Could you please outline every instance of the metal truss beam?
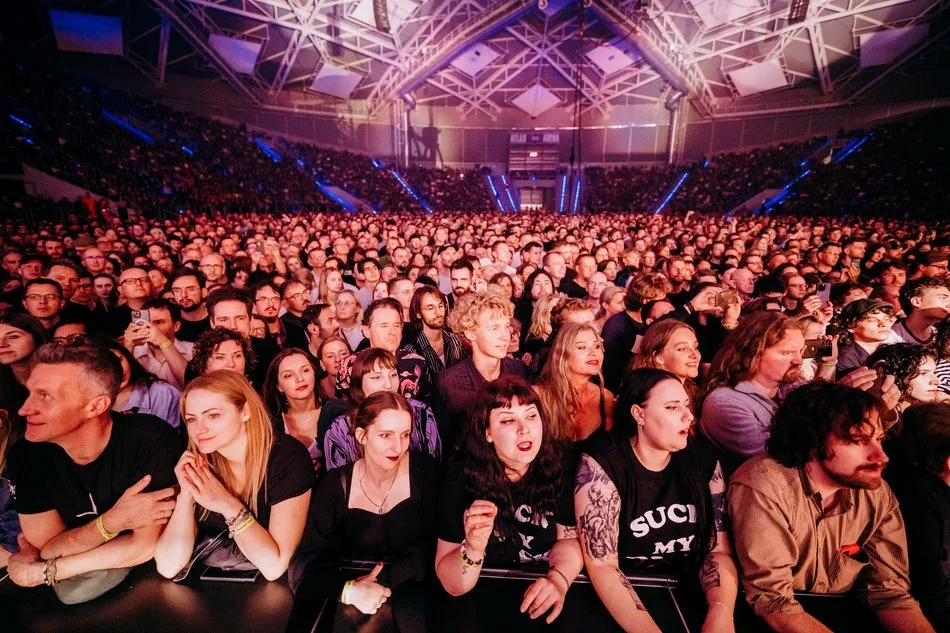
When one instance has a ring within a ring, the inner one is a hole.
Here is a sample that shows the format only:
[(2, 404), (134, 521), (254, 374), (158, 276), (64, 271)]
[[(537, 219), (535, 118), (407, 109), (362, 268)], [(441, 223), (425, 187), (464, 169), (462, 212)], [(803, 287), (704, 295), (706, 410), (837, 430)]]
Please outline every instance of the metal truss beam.
[[(836, 20), (907, 3), (912, 0), (868, 0), (864, 2), (849, 2), (845, 8), (834, 5), (829, 1), (817, 6), (812, 14), (802, 23), (794, 24), (771, 30), (766, 27), (770, 22), (787, 19), (787, 8), (744, 24), (713, 34), (689, 44), (688, 50), (692, 55), (692, 62), (697, 63), (710, 59), (721, 54), (739, 50), (754, 44), (791, 32)], [(738, 41), (731, 41), (735, 36), (743, 37), (746, 32), (758, 30), (760, 34), (751, 38)], [(937, 1), (933, 6), (943, 4)], [(727, 45), (719, 48), (722, 43)]]
[(250, 87), (233, 71), (225, 60), (207, 43), (208, 27), (202, 24), (205, 32), (199, 32), (199, 26), (192, 24), (193, 20), (186, 18), (183, 12), (180, 13), (175, 5), (175, 0), (149, 0), (163, 18), (167, 18), (176, 28), (183, 37), (212, 64), (220, 75), (239, 93), (253, 104), (260, 104), (261, 100), (254, 90)]
[(171, 29), (171, 23), (166, 16), (162, 16), (161, 19), (157, 71), (157, 85), (160, 87), (164, 85), (166, 75)]
[(596, 0), (590, 5), (595, 14), (613, 27), (618, 34), (636, 45), (644, 60), (674, 88), (706, 103), (707, 98), (704, 80), (696, 66), (685, 59), (678, 59), (673, 53), (670, 40), (662, 37), (652, 28), (647, 28), (642, 15), (630, 13), (611, 0)]
[(445, 66), (461, 52), (473, 44), (491, 35), (536, 7), (535, 3), (530, 0), (506, 0), (474, 15), (441, 41), (439, 46), (432, 46), (422, 49), (416, 48), (407, 52), (411, 57), (402, 73), (386, 87), (386, 92), (380, 91), (370, 107), (371, 113), (376, 111), (386, 102), (412, 90)]
[(828, 95), (834, 91), (834, 84), (832, 80), (827, 59), (827, 50), (824, 44), (822, 32), (822, 28), (820, 24), (811, 24), (807, 27), (809, 35), (809, 38), (814, 60), (820, 81), (823, 94)]
[(242, 1), (240, 6), (227, 5), (225, 0), (178, 0), (188, 4), (229, 14), (294, 31), (301, 31), (305, 34), (340, 46), (360, 55), (371, 58), (389, 65), (398, 65), (393, 39), (378, 36), (367, 27), (357, 27), (348, 20), (339, 19), (318, 13), (314, 14), (311, 24), (302, 24), (288, 4), (291, 0), (270, 2), (263, 0), (256, 2)]
[(573, 67), (572, 61), (557, 47), (561, 42), (545, 46), (544, 36), (525, 23), (518, 23), (507, 28), (506, 31), (512, 35), (526, 46), (538, 54), (549, 63), (551, 67), (577, 90), (604, 115), (608, 114), (606, 103), (600, 96), (598, 88), (582, 70), (579, 74), (580, 81), (570, 72)]

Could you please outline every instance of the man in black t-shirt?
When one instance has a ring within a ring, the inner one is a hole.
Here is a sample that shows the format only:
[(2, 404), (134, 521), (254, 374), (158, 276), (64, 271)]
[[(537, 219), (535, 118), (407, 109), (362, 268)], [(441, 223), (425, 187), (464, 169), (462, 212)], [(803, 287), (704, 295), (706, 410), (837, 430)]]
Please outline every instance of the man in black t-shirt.
[(30, 394), (19, 413), (27, 419), (26, 435), (9, 452), (9, 481), (23, 531), (19, 553), (10, 557), (9, 570), (12, 581), (21, 586), (51, 585), (63, 602), (69, 604), (91, 600), (121, 582), (130, 568), (151, 559), (154, 546), (174, 507), (174, 468), (182, 449), (177, 435), (167, 424), (152, 416), (111, 413), (121, 377), (121, 365), (109, 350), (82, 342), (68, 346), (51, 343), (37, 350), (34, 357), (37, 363), (26, 384)]

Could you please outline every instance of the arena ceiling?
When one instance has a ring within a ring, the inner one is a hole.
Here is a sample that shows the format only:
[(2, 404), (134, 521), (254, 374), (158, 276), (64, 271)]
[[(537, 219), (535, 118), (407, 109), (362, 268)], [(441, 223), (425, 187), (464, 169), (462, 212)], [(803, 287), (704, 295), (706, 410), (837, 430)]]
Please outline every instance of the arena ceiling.
[(516, 108), (533, 117), (552, 107), (575, 108), (607, 115), (614, 106), (664, 103), (683, 92), (704, 118), (812, 109), (854, 103), (895, 71), (907, 72), (915, 60), (945, 43), (949, 0), (811, 0), (802, 22), (789, 23), (790, 0), (541, 0), (425, 0), (387, 0), (391, 31), (376, 29), (371, 0), (133, 0), (98, 2), (78, 1), (51, 3), (72, 10), (120, 12), (124, 20), (124, 57), (160, 84), (170, 72), (223, 79), (249, 103), (264, 108), (300, 101), (301, 107), (322, 110), (344, 107), (353, 114), (382, 117), (393, 102), (454, 106), (462, 119), (478, 114), (494, 119), (506, 108)]

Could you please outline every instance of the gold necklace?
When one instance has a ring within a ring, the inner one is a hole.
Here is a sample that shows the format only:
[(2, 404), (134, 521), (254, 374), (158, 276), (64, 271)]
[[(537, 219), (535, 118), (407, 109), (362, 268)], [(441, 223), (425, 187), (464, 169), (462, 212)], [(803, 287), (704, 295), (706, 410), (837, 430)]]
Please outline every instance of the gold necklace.
[(365, 497), (369, 500), (372, 505), (377, 505), (377, 514), (382, 514), (382, 510), (394, 486), (395, 481), (398, 476), (401, 463), (401, 459), (397, 466), (396, 471), (387, 491), (381, 502), (377, 504), (375, 500), (370, 496), (363, 485), (363, 481), (366, 471), (365, 460), (364, 463), (363, 468), (359, 482), (360, 487)]

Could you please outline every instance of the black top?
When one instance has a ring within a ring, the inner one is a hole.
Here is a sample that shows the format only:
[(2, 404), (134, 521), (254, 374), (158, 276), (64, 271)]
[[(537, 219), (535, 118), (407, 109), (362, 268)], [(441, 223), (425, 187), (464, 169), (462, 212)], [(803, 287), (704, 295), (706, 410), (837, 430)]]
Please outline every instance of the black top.
[(345, 579), (340, 570), (340, 560), (382, 561), (386, 562), (379, 577), (380, 583), (393, 589), (407, 582), (423, 582), (434, 558), (433, 543), (438, 487), (438, 463), (426, 453), (409, 453), (410, 496), (381, 515), (358, 508), (347, 508), (353, 481), (353, 463), (328, 471), (317, 485), (312, 500), (308, 523), (301, 546), (291, 562), (289, 573), (290, 584), (295, 593), (312, 598), (339, 599)]
[(617, 430), (609, 432), (597, 432), (581, 445), (581, 450), (599, 464), (617, 488), (621, 502), (619, 521), (618, 555), (621, 568), (627, 573), (647, 571), (680, 575), (689, 573), (694, 567), (695, 554), (708, 546), (701, 540), (710, 536), (711, 510), (709, 482), (719, 460), (711, 446), (702, 438), (691, 438), (685, 449), (672, 453), (670, 463), (660, 472), (647, 471), (633, 452), (630, 440)]
[[(907, 539), (911, 581), (911, 593), (920, 603), (923, 611), (937, 630), (950, 631), (950, 487), (942, 480), (898, 459), (894, 459), (884, 474), (899, 502), (901, 513), (904, 519)], [(891, 447), (886, 447), (888, 454), (892, 454)]]
[[(264, 484), (257, 496), (258, 511), (255, 517), (258, 523), (267, 529), (272, 507), (280, 502), (297, 497), (312, 489), (314, 480), (314, 470), (309, 454), (303, 444), (291, 436), (281, 433), (276, 433), (272, 447), (269, 454)], [(208, 517), (199, 523), (199, 536), (214, 536), (227, 528), (223, 515), (215, 513), (209, 513)]]
[[(514, 546), (500, 541), (499, 536), (505, 532), (499, 530), (498, 521), (502, 520), (501, 512), (496, 519), (496, 526), (486, 548), (485, 564), (489, 566), (506, 567), (514, 564), (546, 561), (551, 550), (557, 539), (556, 525), (572, 526), (576, 524), (574, 510), (573, 491), (575, 463), (570, 451), (566, 456), (560, 484), (560, 494), (555, 503), (553, 511), (537, 512), (521, 501), (526, 495), (522, 481), (510, 483), (512, 528), (521, 542)], [(439, 539), (451, 543), (460, 543), (465, 539), (464, 524), (464, 511), (477, 499), (466, 493), (462, 465), (457, 461), (447, 470), (442, 484), (439, 501)]]
[(75, 464), (61, 447), (52, 443), (35, 443), (21, 440), (10, 449), (8, 476), (14, 487), (15, 504), (19, 513), (30, 515), (56, 510), (69, 530), (83, 525), (111, 508), (126, 490), (149, 473), (153, 477), (145, 491), (154, 491), (176, 485), (174, 469), (181, 454), (181, 446), (177, 432), (161, 419), (147, 414), (125, 414), (113, 412), (111, 416), (113, 421), (110, 438), (103, 452), (93, 461), (85, 465)]
[(586, 288), (585, 288), (572, 279), (565, 277), (558, 286), (557, 290), (571, 298), (578, 298), (582, 299), (586, 298), (587, 294)]
[(637, 335), (642, 334), (645, 327), (631, 318), (625, 310), (607, 319), (602, 330), (605, 354), (603, 368), (605, 386), (616, 394), (626, 367), (632, 355), (632, 351)]
[(201, 334), (210, 328), (210, 315), (202, 319), (195, 321), (189, 321), (182, 318), (180, 327), (176, 335), (176, 339), (180, 341), (191, 342), (195, 342)]
[[(479, 372), (475, 366), (471, 355), (438, 375), (434, 408), (445, 453), (451, 454), (457, 435), (468, 416), (468, 412), (474, 404), (477, 391), (487, 381)], [(519, 360), (504, 358), (501, 362), (500, 375), (528, 378), (528, 370), (524, 363)]]
[(107, 313), (107, 316), (102, 328), (103, 333), (113, 338), (118, 338), (122, 336), (132, 321), (131, 313), (132, 309), (127, 305), (119, 305)]
[(308, 350), (308, 341), (306, 335), (305, 325), (302, 318), (295, 315), (289, 312), (287, 312), (279, 318), (284, 324), (286, 335), (283, 348), (298, 348), (304, 350)]

